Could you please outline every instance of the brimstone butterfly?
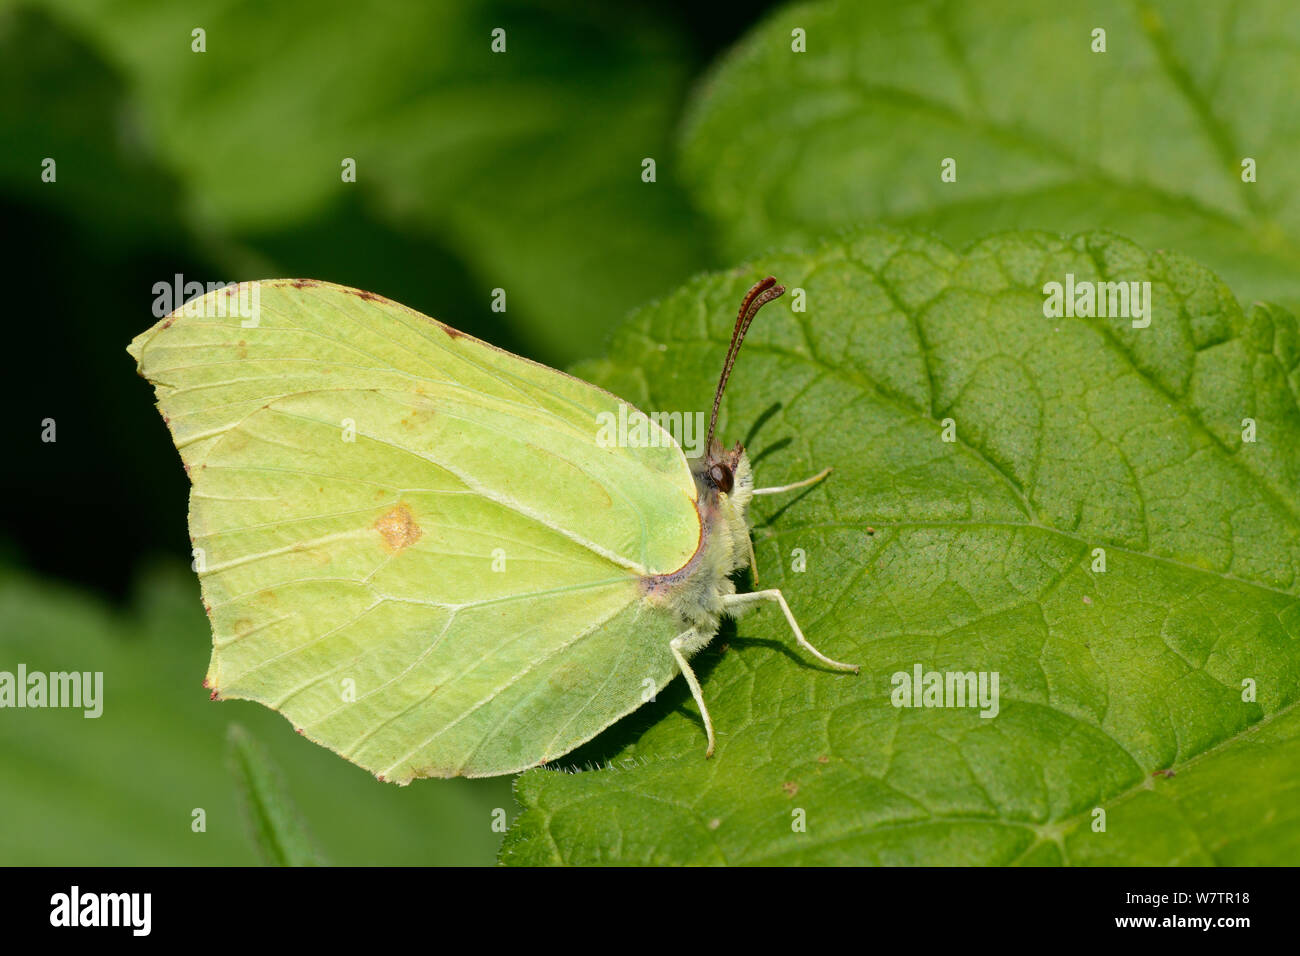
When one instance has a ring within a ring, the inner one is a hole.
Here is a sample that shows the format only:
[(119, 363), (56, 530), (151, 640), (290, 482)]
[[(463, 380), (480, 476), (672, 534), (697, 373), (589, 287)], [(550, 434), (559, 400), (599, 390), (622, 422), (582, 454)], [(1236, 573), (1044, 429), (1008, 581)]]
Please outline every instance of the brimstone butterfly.
[[(715, 636), (722, 618), (763, 600), (778, 604), (800, 646), (831, 668), (857, 670), (826, 658), (806, 641), (779, 590), (737, 594), (730, 575), (755, 561), (746, 514), (752, 496), (810, 486), (827, 472), (785, 488), (754, 489), (750, 461), (739, 444), (726, 450), (713, 436), (722, 394), (748, 326), (761, 306), (785, 292), (770, 276), (754, 286), (743, 300), (716, 392), (703, 453), (692, 461), (657, 423), (654, 442), (609, 447), (597, 441), (598, 416), (631, 408), (607, 391), (494, 347), (374, 294), (313, 280), (273, 280), (218, 289), (186, 304), (133, 341), (128, 349), (150, 382), (192, 482), (189, 518), (194, 560), (215, 641), (205, 684), (216, 697), (254, 699), (283, 713), (300, 732), (389, 781), (408, 783), (413, 777), (502, 775), (543, 764), (573, 750), (659, 692), (680, 670), (691, 688), (713, 753), (714, 730), (689, 658)], [(251, 316), (226, 305), (255, 303)]]

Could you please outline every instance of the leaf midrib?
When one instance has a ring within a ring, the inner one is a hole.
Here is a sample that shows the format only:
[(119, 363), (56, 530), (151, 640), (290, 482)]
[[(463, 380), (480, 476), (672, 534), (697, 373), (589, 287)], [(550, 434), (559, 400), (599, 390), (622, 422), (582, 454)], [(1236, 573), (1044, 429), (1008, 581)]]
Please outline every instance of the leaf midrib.
[[(953, 520), (892, 522), (872, 520), (871, 526), (878, 531), (897, 528), (973, 528), (977, 527), (1004, 528), (1009, 530), (1032, 529), (1054, 534), (1085, 546), (1097, 546), (1097, 539), (1035, 522), (1002, 522), (986, 520), (958, 521)], [(1104, 546), (1115, 552), (1171, 565), (1184, 570), (1217, 578), (1235, 584), (1254, 588), (1295, 601), (1300, 600), (1300, 595), (1256, 581), (1235, 576), (1229, 573), (1188, 563), (1177, 559), (1117, 545), (1107, 541)], [(783, 535), (805, 531), (862, 529), (866, 525), (856, 522), (821, 521), (783, 527), (772, 535)]]

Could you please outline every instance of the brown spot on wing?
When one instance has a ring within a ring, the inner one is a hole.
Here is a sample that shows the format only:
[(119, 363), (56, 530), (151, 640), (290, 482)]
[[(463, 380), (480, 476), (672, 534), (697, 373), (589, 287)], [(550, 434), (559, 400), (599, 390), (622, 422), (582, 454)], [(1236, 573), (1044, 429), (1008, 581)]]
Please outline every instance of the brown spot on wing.
[(454, 339), (462, 337), (466, 337), (466, 334), (448, 325), (440, 323), (442, 329), (450, 338)]
[(407, 414), (400, 419), (400, 424), (407, 429), (423, 429), (429, 427), (435, 415), (435, 410), (431, 407), (414, 407)]
[(400, 504), (379, 518), (374, 525), (384, 540), (389, 551), (397, 552), (411, 545), (423, 535), (422, 529), (415, 522), (409, 507), (405, 504)]

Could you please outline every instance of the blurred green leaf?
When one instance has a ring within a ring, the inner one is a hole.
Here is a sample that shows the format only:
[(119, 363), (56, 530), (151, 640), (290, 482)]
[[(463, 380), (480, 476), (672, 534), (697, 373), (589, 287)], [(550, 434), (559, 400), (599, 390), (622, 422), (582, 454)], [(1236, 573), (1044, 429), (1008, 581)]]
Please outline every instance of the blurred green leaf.
[[(701, 232), (675, 182), (668, 135), (686, 84), (687, 61), (676, 41), (650, 21), (592, 4), (500, 2), (380, 4), (363, 12), (352, 2), (253, 4), (214, 0), (179, 7), (150, 0), (45, 0), (44, 5), (101, 49), (137, 89), (148, 139), (187, 186), (195, 220), (249, 238), (316, 216), (354, 190), (362, 191), (379, 215), (404, 228), (435, 232), (471, 265), (484, 303), (497, 287), (507, 290), (505, 320), (552, 362), (595, 353), (609, 327), (635, 305), (667, 289), (701, 266), (706, 252)], [(206, 30), (206, 53), (191, 52), (191, 30)], [(356, 160), (356, 184), (340, 181), (344, 158)], [(656, 183), (640, 179), (645, 157), (658, 162)], [(492, 30), (506, 30), (506, 53), (491, 52)]]
[[(779, 611), (767, 608), (722, 634), (696, 664), (720, 744), (707, 761), (702, 730), (683, 681), (573, 756), (572, 765), (606, 767), (590, 772), (529, 771), (516, 788), (525, 809), (503, 846), (504, 863), (841, 864), (1289, 864), (1300, 856), (1300, 346), (1295, 317), (1271, 305), (1244, 313), (1223, 283), (1191, 261), (1097, 233), (1068, 241), (1033, 233), (995, 236), (959, 254), (932, 240), (875, 231), (694, 280), (620, 330), (608, 359), (582, 368), (645, 409), (706, 408), (739, 297), (754, 278), (771, 272), (792, 290), (756, 320), (728, 389), (719, 435), (747, 443), (760, 485), (779, 485), (833, 465), (832, 478), (791, 500), (757, 499), (754, 536), (761, 584), (783, 589), (809, 640), (830, 657), (863, 665), (858, 677), (823, 670), (796, 646)], [(1073, 273), (1078, 281), (1150, 281), (1153, 312), (1149, 328), (1133, 328), (1129, 319), (1045, 318), (1043, 285)], [(1001, 707), (991, 720), (970, 707), (900, 708), (891, 702), (895, 673), (997, 672)], [(1245, 417), (1256, 419), (1258, 441), (1242, 441)], [(1105, 832), (1094, 832), (1095, 809), (1105, 810)], [(943, 440), (943, 420), (953, 420), (955, 441)]]
[(283, 776), (260, 744), (239, 724), (230, 724), (227, 735), (229, 761), (245, 814), (250, 836), (267, 863), (280, 866), (318, 866), (324, 862), (301, 816), (289, 795)]
[[(132, 108), (130, 92), (120, 78), (97, 56), (93, 45), (62, 30), (45, 10), (0, 3), (0, 187), (6, 194), (88, 224), (90, 234), (119, 253), (125, 247), (133, 250), (150, 231), (175, 231), (173, 216), (181, 194), (177, 184), (145, 142), (139, 114)], [(43, 180), (46, 160), (54, 159), (53, 182)]]
[[(1168, 247), (1196, 257), (1219, 273), (1243, 299), (1267, 299), (1295, 308), (1300, 299), (1300, 127), (1293, 93), (1300, 84), (1300, 23), (1289, 0), (1210, 0), (1201, 3), (1104, 1), (1063, 5), (1021, 0), (991, 4), (958, 4), (936, 0), (902, 4), (878, 1), (790, 5), (752, 31), (702, 86), (684, 136), (683, 166), (698, 204), (711, 215), (735, 257), (818, 237), (843, 226), (884, 221), (929, 230), (957, 244), (1006, 228), (1040, 228), (1063, 233), (1106, 227), (1153, 248)], [(1258, 183), (1242, 182), (1242, 160), (1256, 160)], [(940, 163), (955, 158), (957, 181), (941, 182)], [(806, 30), (806, 53), (792, 53), (792, 30)], [(1093, 29), (1106, 30), (1106, 52), (1093, 53)]]
[[(283, 771), (307, 825), (330, 860), (343, 865), (489, 863), (500, 840), (492, 830), (494, 808), (513, 810), (507, 780), (443, 781), (401, 789), (376, 783), (371, 776), (300, 738), (283, 719), (259, 706), (240, 702), (211, 702), (201, 684), (210, 652), (210, 633), (193, 576), (171, 566), (144, 576), (134, 606), (118, 613), (85, 593), (0, 568), (0, 671), (14, 672), (21, 662), (30, 671), (102, 671), (104, 711), (97, 719), (69, 709), (4, 709), (0, 714), (0, 862), (9, 865), (246, 865), (259, 862), (245, 831), (225, 753), (227, 725), (233, 718), (248, 727)], [(113, 560), (108, 552), (86, 551), (87, 560)], [(195, 832), (196, 809), (204, 810), (205, 830)]]

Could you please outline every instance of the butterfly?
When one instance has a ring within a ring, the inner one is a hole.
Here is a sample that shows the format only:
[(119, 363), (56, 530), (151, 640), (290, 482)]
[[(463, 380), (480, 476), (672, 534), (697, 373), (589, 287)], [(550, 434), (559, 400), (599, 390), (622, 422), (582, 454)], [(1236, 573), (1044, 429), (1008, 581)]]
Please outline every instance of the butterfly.
[(214, 648), (205, 682), (213, 697), (258, 700), (286, 716), (299, 732), (386, 780), (510, 774), (560, 758), (654, 697), (680, 672), (695, 699), (712, 756), (715, 731), (690, 659), (716, 635), (722, 620), (764, 602), (778, 605), (800, 647), (831, 669), (857, 671), (822, 654), (806, 640), (780, 589), (737, 593), (732, 575), (756, 564), (747, 513), (753, 497), (805, 488), (824, 479), (831, 469), (784, 487), (758, 488), (743, 446), (725, 447), (714, 435), (721, 400), (746, 332), (760, 309), (786, 291), (769, 276), (753, 286), (742, 302), (715, 393), (702, 454), (689, 459), (676, 439), (651, 418), (652, 441), (614, 445), (597, 440), (597, 421), (635, 409), (608, 391), (496, 347), (375, 294), (315, 280), (271, 280), (213, 289), (167, 316), (128, 346), (156, 399), (191, 481), (189, 529)]

